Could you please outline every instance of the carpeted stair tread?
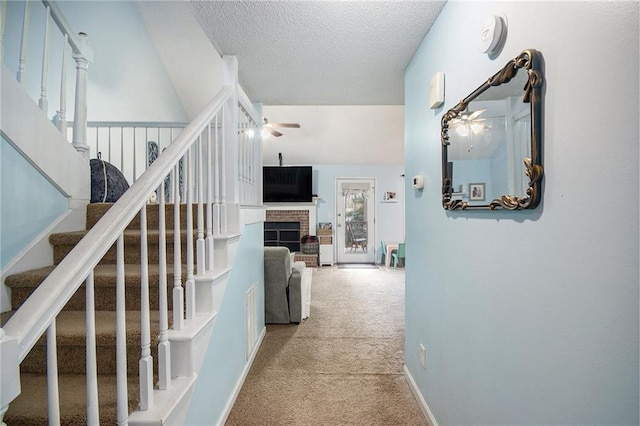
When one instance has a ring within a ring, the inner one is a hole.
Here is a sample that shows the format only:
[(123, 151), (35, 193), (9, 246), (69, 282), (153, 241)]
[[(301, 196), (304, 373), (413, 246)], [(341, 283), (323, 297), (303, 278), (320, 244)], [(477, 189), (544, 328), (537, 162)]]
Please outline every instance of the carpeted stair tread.
[[(5, 283), (9, 288), (26, 287), (38, 287), (50, 273), (54, 270), (57, 265), (52, 265), (12, 275), (6, 278)], [(116, 264), (99, 265), (94, 268), (94, 285), (97, 287), (115, 287)], [(141, 274), (140, 273), (140, 265), (136, 264), (125, 264), (125, 285), (140, 285)], [(148, 266), (150, 286), (151, 284), (158, 281), (159, 273), (159, 266), (155, 263)], [(173, 286), (173, 268), (172, 264), (167, 264), (167, 283), (168, 287)], [(183, 265), (181, 273), (183, 280), (186, 275), (186, 265)]]
[[(91, 229), (97, 222), (115, 203), (92, 203), (87, 206), (86, 221), (86, 225), (87, 229)], [(159, 208), (158, 204), (147, 204), (147, 229), (158, 229)], [(165, 221), (167, 229), (172, 229), (174, 223), (173, 219), (174, 215), (174, 203), (165, 203)], [(127, 230), (140, 229), (139, 212), (127, 226)], [(184, 228), (186, 224), (186, 204), (180, 204), (180, 217), (181, 227)], [(196, 223), (197, 213), (197, 203), (192, 204), (194, 223)], [(203, 205), (203, 210), (205, 221), (207, 216), (206, 209)]]
[[(58, 366), (60, 374), (83, 374), (86, 370), (85, 315), (84, 311), (62, 311), (56, 318)], [(97, 311), (95, 315), (96, 325), (96, 341), (98, 374), (116, 374), (116, 336), (115, 331), (116, 315), (115, 311)], [(128, 370), (130, 374), (137, 375), (138, 369), (138, 362), (141, 352), (140, 311), (126, 311), (126, 337)], [(46, 374), (46, 337), (42, 336), (21, 364), (21, 372)], [(158, 342), (159, 328), (157, 311), (150, 311), (150, 326), (151, 350), (155, 365), (155, 353)], [(168, 318), (171, 318), (172, 312), (168, 312)]]
[[(85, 345), (85, 332), (86, 328), (84, 311), (61, 311), (56, 318), (57, 340), (57, 345)], [(100, 345), (115, 344), (115, 311), (95, 311), (96, 333), (96, 344)], [(127, 345), (139, 342), (140, 338), (140, 329), (141, 315), (139, 311), (125, 311), (126, 321)], [(159, 332), (158, 319), (159, 315), (158, 311), (150, 311), (151, 333), (151, 341), (155, 340)], [(1, 313), (2, 325), (11, 317), (15, 311)], [(46, 344), (45, 335), (43, 335), (36, 344)], [(172, 320), (172, 311), (168, 311), (169, 326), (171, 326)]]
[[(8, 411), (5, 415), (4, 420), (8, 425), (48, 425), (47, 406), (47, 394), (46, 375), (23, 374), (21, 376), (22, 393), (10, 405)], [(82, 375), (62, 375), (58, 377), (59, 382), (61, 425), (77, 425), (86, 424), (86, 378)], [(100, 424), (116, 424), (116, 376), (98, 376), (98, 394), (100, 405)], [(129, 413), (135, 409), (139, 400), (139, 386), (137, 377), (130, 377), (128, 381)]]
[[(85, 287), (83, 283), (56, 318), (56, 331), (61, 409), (61, 425), (72, 425), (86, 424), (86, 380), (84, 375), (86, 359), (85, 318)], [(100, 424), (116, 424), (116, 361), (116, 336), (115, 287), (116, 283), (115, 242), (94, 270), (96, 337), (100, 410)], [(141, 236), (139, 214), (123, 233), (125, 245), (126, 329), (129, 411), (136, 410), (138, 402), (138, 363), (141, 351), (140, 298), (141, 275), (139, 262)], [(46, 337), (42, 336), (21, 364), (21, 379), (22, 393), (11, 405), (3, 420), (10, 425), (48, 424), (46, 388)], [(159, 268), (157, 263), (159, 256), (158, 205), (148, 205), (149, 281), (150, 304), (151, 348), (154, 363), (157, 367), (156, 349), (159, 331), (158, 322), (158, 294)], [(12, 305), (15, 310), (55, 268), (55, 264), (6, 277), (5, 284), (12, 289)], [(58, 264), (89, 231), (54, 233), (48, 240), (53, 245), (54, 263)], [(171, 289), (173, 285), (173, 205), (167, 204), (166, 209), (166, 248), (159, 248), (167, 253), (167, 300), (170, 310), (172, 304)], [(87, 229), (91, 228), (114, 203), (101, 203), (87, 205)], [(181, 205), (181, 229), (182, 263), (186, 262), (185, 242), (187, 233), (185, 225), (186, 205)], [(3, 324), (14, 312), (2, 313)], [(184, 283), (186, 275), (186, 266), (182, 265), (181, 274)], [(172, 312), (168, 311), (169, 328), (172, 322)], [(197, 235), (194, 229), (194, 248)]]
[[(80, 231), (75, 231), (51, 234), (49, 238), (49, 242), (54, 245), (75, 245), (90, 231), (86, 230), (82, 230)], [(124, 243), (138, 242), (139, 243), (141, 239), (139, 230), (125, 230), (123, 233)], [(157, 244), (159, 231), (154, 229), (147, 231), (147, 236), (149, 241), (149, 245)], [(174, 233), (173, 229), (167, 229), (165, 233), (167, 243), (173, 243), (173, 239)], [(181, 237), (184, 241), (186, 237), (186, 230), (181, 227)], [(197, 232), (194, 228), (194, 240), (196, 237)]]
[[(61, 311), (56, 318), (57, 340), (57, 345), (85, 345), (85, 311)], [(115, 344), (115, 336), (116, 311), (95, 311), (96, 338), (96, 345), (102, 345)], [(141, 313), (138, 311), (125, 311), (127, 345), (138, 344), (140, 340), (141, 320)], [(159, 331), (158, 322), (158, 311), (150, 311), (151, 332), (152, 340), (157, 336)], [(44, 344), (45, 340), (44, 337), (38, 342)]]
[[(81, 239), (85, 236), (87, 231), (77, 231), (74, 232), (54, 234), (50, 236), (50, 242), (53, 246), (53, 263), (58, 264), (66, 257)], [(126, 263), (140, 263), (140, 256), (141, 234), (137, 229), (132, 231), (124, 231), (123, 235), (124, 245), (124, 259)], [(159, 256), (159, 231), (155, 230), (148, 231), (148, 255), (150, 263), (157, 263)], [(168, 260), (173, 258), (174, 234), (173, 230), (166, 230), (166, 241), (165, 252)], [(112, 264), (116, 263), (116, 243), (114, 242), (99, 262), (101, 264)], [(186, 262), (186, 232), (183, 228), (181, 232), (181, 247), (182, 263)], [(196, 247), (197, 234), (194, 229), (193, 236), (193, 246), (194, 252)]]

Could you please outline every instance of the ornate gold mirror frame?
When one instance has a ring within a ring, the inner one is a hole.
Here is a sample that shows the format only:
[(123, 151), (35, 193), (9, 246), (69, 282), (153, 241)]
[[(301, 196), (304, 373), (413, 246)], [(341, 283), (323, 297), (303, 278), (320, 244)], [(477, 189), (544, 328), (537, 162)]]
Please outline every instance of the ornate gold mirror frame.
[[(542, 144), (542, 88), (544, 80), (541, 68), (542, 55), (534, 49), (523, 50), (516, 58), (511, 60), (499, 71), (459, 103), (444, 114), (441, 121), (442, 163), (442, 204), (445, 210), (454, 210), (487, 209), (491, 210), (502, 209), (514, 210), (533, 209), (537, 207), (542, 197), (540, 185), (543, 175), (543, 167), (541, 162)], [(520, 69), (527, 72), (527, 77), (522, 102), (530, 104), (531, 124), (531, 138), (530, 156), (522, 159), (524, 163), (524, 173), (528, 181), (526, 188), (526, 193), (521, 196), (515, 195), (503, 195), (491, 201), (487, 204), (474, 204), (458, 198), (454, 198), (453, 171), (453, 162), (449, 162), (448, 149), (450, 145), (449, 136), (450, 122), (458, 117), (468, 108), (468, 104), (490, 88), (507, 83), (513, 79)]]

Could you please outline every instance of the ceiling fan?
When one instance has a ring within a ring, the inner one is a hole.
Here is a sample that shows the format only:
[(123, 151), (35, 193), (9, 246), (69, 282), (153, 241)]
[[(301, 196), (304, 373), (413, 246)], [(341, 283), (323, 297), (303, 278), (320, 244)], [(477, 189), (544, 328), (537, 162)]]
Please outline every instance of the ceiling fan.
[(464, 113), (457, 117), (451, 120), (451, 124), (452, 128), (456, 130), (459, 135), (464, 137), (469, 135), (471, 132), (476, 133), (480, 132), (486, 128), (486, 126), (480, 123), (486, 119), (484, 118), (479, 118), (480, 115), (486, 111), (486, 109), (481, 109), (476, 111)]
[(300, 124), (296, 123), (270, 123), (266, 117), (263, 120), (263, 124), (262, 128), (263, 132), (263, 136), (271, 135), (275, 137), (279, 137), (284, 134), (279, 131), (275, 129), (280, 128), (301, 128)]

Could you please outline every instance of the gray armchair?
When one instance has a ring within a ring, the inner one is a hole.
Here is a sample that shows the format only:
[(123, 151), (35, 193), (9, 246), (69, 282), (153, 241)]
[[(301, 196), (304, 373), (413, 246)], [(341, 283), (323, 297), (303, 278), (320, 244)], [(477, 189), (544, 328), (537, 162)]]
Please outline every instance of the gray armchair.
[(301, 273), (292, 268), (292, 263), (291, 254), (288, 248), (284, 247), (264, 247), (264, 275), (265, 297), (265, 323), (300, 323), (302, 319), (302, 304)]

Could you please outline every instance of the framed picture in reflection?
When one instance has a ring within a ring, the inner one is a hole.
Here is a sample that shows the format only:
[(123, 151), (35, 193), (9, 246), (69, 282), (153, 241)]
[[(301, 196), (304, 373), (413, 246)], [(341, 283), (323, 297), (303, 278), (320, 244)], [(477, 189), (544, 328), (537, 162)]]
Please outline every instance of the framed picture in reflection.
[(469, 186), (469, 201), (484, 201), (485, 199), (485, 183), (470, 183)]

